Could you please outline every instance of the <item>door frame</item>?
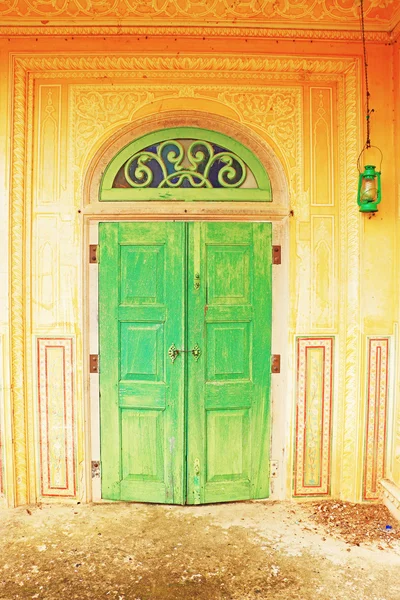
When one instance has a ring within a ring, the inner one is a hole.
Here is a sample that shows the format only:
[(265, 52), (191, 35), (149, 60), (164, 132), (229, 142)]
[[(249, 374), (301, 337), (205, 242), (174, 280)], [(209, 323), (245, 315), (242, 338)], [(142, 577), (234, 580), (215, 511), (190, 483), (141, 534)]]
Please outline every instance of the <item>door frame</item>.
[[(293, 411), (292, 403), (294, 379), (288, 364), (290, 334), (289, 311), (289, 227), (288, 186), (282, 165), (273, 151), (265, 141), (247, 127), (220, 116), (201, 113), (197, 111), (181, 111), (143, 119), (126, 127), (106, 142), (91, 161), (84, 187), (84, 205), (82, 209), (83, 242), (82, 257), (83, 292), (82, 299), (83, 318), (85, 323), (83, 344), (84, 358), (83, 370), (84, 378), (85, 414), (86, 494), (87, 500), (101, 502), (100, 451), (100, 416), (99, 375), (89, 373), (89, 354), (98, 354), (98, 265), (88, 263), (89, 245), (98, 243), (98, 226), (99, 222), (142, 221), (197, 221), (272, 222), (272, 244), (281, 246), (281, 264), (272, 267), (272, 354), (281, 354), (281, 373), (271, 375), (271, 409), (270, 416), (271, 444), (270, 459), (278, 463), (277, 477), (270, 477), (270, 500), (291, 498), (292, 441), (291, 430)], [(267, 171), (270, 178), (274, 196), (272, 202), (200, 202), (196, 203), (170, 202), (128, 202), (124, 203), (98, 202), (98, 191), (102, 173), (109, 161), (127, 142), (144, 133), (165, 127), (188, 125), (218, 130), (240, 141), (256, 153)]]
[[(290, 495), (287, 482), (288, 470), (290, 463), (290, 441), (289, 434), (290, 428), (291, 406), (287, 400), (291, 397), (288, 391), (290, 379), (285, 368), (281, 369), (281, 373), (271, 375), (271, 449), (270, 456), (272, 461), (278, 461), (278, 477), (270, 477), (270, 500), (283, 499)], [(289, 338), (288, 316), (288, 247), (287, 220), (273, 220), (266, 216), (256, 222), (272, 222), (272, 244), (282, 246), (282, 265), (272, 265), (272, 354), (281, 354), (281, 366), (287, 365), (288, 344), (284, 342)], [(102, 501), (101, 492), (101, 479), (96, 464), (100, 462), (100, 418), (99, 375), (88, 373), (88, 361), (85, 361), (86, 375), (87, 419), (87, 452), (90, 474), (88, 490), (88, 499), (97, 502)], [(97, 354), (99, 341), (98, 314), (98, 265), (86, 261), (85, 276), (85, 308), (86, 334), (84, 342), (84, 355)], [(111, 217), (91, 216), (84, 219), (85, 226), (86, 252), (84, 252), (87, 258), (89, 245), (98, 243), (98, 226), (99, 222), (142, 221), (154, 221), (154, 218), (122, 219), (118, 215)], [(228, 215), (223, 221), (240, 222), (255, 222), (255, 219), (237, 218)], [(189, 221), (202, 220), (185, 217), (178, 221)], [(155, 219), (160, 222), (167, 219)]]

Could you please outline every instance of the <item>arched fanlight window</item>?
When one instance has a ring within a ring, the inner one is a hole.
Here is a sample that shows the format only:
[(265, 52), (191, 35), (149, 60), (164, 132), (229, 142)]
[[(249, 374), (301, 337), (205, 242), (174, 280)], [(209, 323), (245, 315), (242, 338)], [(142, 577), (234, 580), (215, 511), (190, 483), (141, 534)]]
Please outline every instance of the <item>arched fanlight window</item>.
[(165, 129), (145, 135), (123, 148), (105, 169), (100, 188), (100, 201), (272, 201), (272, 195), (269, 177), (259, 159), (247, 148), (235, 140), (223, 134), (195, 127), (183, 127)]

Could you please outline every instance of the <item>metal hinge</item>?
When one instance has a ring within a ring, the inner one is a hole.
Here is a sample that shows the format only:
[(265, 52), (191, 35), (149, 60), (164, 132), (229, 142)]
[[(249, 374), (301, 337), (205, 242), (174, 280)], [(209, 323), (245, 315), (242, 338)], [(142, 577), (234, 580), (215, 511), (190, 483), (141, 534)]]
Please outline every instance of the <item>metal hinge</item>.
[(276, 245), (272, 246), (272, 263), (275, 265), (280, 265), (281, 263), (281, 246), (279, 245)]
[(92, 264), (96, 264), (99, 262), (98, 257), (98, 250), (99, 246), (96, 244), (94, 244), (89, 246), (89, 263)]
[(271, 356), (271, 373), (280, 373), (280, 370), (281, 356), (277, 354), (275, 354)]
[(273, 478), (277, 478), (278, 476), (279, 461), (277, 460), (271, 460), (270, 463), (270, 477)]
[(101, 466), (100, 461), (93, 461), (92, 460), (91, 465), (92, 478), (100, 478), (100, 476)]
[(89, 358), (89, 372), (92, 373), (99, 373), (99, 358), (98, 354), (91, 354)]

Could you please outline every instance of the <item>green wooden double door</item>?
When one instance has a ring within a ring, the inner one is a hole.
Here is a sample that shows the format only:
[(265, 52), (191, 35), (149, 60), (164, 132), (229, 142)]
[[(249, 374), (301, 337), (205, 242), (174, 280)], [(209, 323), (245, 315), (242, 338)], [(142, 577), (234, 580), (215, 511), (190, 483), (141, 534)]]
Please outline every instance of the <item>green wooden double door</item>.
[(102, 497), (107, 499), (182, 504), (195, 504), (267, 497), (269, 492), (269, 439), (271, 315), (271, 225), (267, 223), (213, 223), (141, 222), (139, 223), (100, 223), (99, 297), (101, 446)]

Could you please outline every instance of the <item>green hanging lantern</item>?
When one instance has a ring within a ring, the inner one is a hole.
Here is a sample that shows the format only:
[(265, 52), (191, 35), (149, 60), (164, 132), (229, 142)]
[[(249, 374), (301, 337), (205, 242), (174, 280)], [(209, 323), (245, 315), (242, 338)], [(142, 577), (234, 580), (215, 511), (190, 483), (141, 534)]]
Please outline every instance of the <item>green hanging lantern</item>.
[(375, 165), (365, 165), (363, 172), (359, 172), (359, 177), (357, 201), (360, 208), (360, 212), (367, 213), (375, 213), (378, 209), (378, 205), (381, 201), (381, 172), (376, 170)]

